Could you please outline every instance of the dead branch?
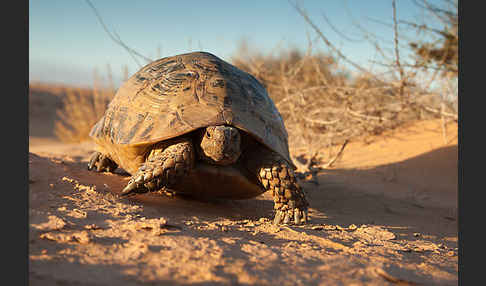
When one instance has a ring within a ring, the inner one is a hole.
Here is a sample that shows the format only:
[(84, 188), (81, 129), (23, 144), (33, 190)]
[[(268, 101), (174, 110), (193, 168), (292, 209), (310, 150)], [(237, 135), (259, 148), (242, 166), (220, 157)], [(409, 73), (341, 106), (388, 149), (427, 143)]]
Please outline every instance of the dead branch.
[(326, 121), (317, 119), (313, 119), (303, 116), (302, 118), (307, 121), (314, 124), (323, 125), (331, 125), (335, 124), (339, 122), (339, 119), (337, 119), (330, 121)]
[(456, 114), (449, 113), (442, 110), (438, 110), (431, 108), (427, 106), (422, 106), (422, 108), (430, 112), (438, 114), (449, 117), (453, 118), (457, 123), (458, 117), (458, 115)]
[(98, 11), (95, 7), (91, 2), (90, 0), (85, 0), (90, 7), (91, 7), (95, 14), (95, 15), (102, 26), (104, 30), (108, 35), (114, 42), (122, 47), (129, 53), (132, 58), (137, 64), (139, 67), (143, 67), (142, 66), (136, 58), (135, 56), (142, 57), (145, 61), (149, 62), (153, 61), (149, 58), (144, 56), (133, 49), (129, 47), (123, 42), (118, 34), (114, 30), (113, 34), (109, 31), (102, 18)]
[[(449, 19), (442, 17), (442, 15), (440, 14), (450, 15), (450, 11), (447, 11), (440, 8), (436, 6), (429, 4), (427, 0), (422, 0), (422, 2), (427, 10), (443, 24), (447, 25), (449, 21)], [(413, 1), (416, 2), (418, 1)]]
[(340, 149), (336, 155), (327, 163), (323, 166), (321, 167), (325, 169), (327, 168), (330, 168), (335, 161), (340, 157), (349, 141), (347, 138), (342, 145)]
[(364, 41), (364, 39), (356, 40), (358, 39), (352, 39), (344, 33), (342, 32), (334, 26), (324, 13), (321, 13), (324, 19), (331, 29), (337, 34), (344, 39), (350, 42), (358, 43)]
[(356, 112), (352, 110), (348, 107), (346, 107), (345, 111), (351, 115), (362, 118), (367, 119), (383, 121), (388, 121), (388, 119), (381, 117), (379, 117), (367, 115), (361, 114), (363, 113)]
[(398, 69), (400, 77), (400, 81), (399, 92), (400, 96), (403, 97), (404, 88), (406, 84), (406, 79), (403, 67), (401, 65), (399, 51), (398, 29), (396, 13), (396, 0), (392, 0), (393, 20), (394, 40), (395, 62), (396, 66)]
[(442, 34), (442, 31), (441, 31), (437, 29), (432, 28), (424, 24), (419, 24), (421, 25), (404, 20), (400, 20), (399, 22), (410, 26), (419, 30), (423, 30), (436, 33), (438, 34)]
[(297, 158), (291, 155), (292, 160), (298, 171), (304, 173), (304, 174), (309, 173), (312, 166), (315, 162), (315, 158), (317, 157), (318, 151), (315, 151), (310, 157), (305, 164), (301, 163)]
[(349, 59), (336, 48), (324, 35), (320, 29), (311, 21), (306, 12), (302, 9), (295, 3), (293, 3), (289, 1), (289, 2), (297, 11), (304, 19), (313, 29), (320, 37), (328, 47), (342, 59), (347, 62), (360, 71), (366, 74), (371, 75), (373, 75), (369, 71), (353, 61)]

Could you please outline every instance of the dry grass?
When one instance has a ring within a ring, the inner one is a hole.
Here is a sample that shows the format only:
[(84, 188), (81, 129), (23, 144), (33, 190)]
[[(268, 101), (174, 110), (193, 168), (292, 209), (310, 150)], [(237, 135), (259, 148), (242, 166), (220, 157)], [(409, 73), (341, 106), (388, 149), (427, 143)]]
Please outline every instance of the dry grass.
[[(389, 81), (381, 80), (366, 74), (353, 79), (345, 76), (346, 72), (330, 57), (320, 54), (313, 55), (309, 52), (303, 54), (296, 51), (282, 52), (279, 57), (245, 54), (240, 55), (232, 61), (236, 66), (252, 74), (264, 84), (282, 115), (289, 133), (291, 153), (298, 154), (304, 152), (309, 160), (319, 155), (321, 160), (329, 162), (334, 159), (335, 154), (322, 154), (322, 149), (337, 145), (336, 153), (341, 150), (341, 146), (353, 138), (364, 135), (376, 135), (405, 123), (417, 120), (436, 118), (441, 117), (441, 102), (437, 95), (410, 84), (403, 86), (397, 81)], [(450, 109), (448, 114), (454, 115)]]
[[(418, 120), (437, 118), (442, 118), (442, 130), (446, 139), (446, 122), (458, 120), (457, 109), (457, 72), (444, 77), (442, 71), (446, 65), (445, 59), (433, 58), (427, 53), (420, 53), (420, 61), (412, 63), (399, 52), (400, 41), (404, 41), (397, 26), (404, 23), (397, 18), (396, 7), (396, 0), (392, 0), (393, 21), (390, 25), (394, 32), (392, 53), (385, 56), (385, 50), (370, 31), (360, 29), (382, 57), (384, 61), (378, 64), (388, 68), (388, 71), (376, 74), (352, 61), (331, 43), (309, 17), (305, 10), (296, 4), (291, 4), (309, 25), (327, 49), (327, 54), (312, 53), (312, 43), (309, 38), (309, 47), (305, 54), (295, 50), (281, 51), (278, 56), (250, 53), (243, 44), (232, 60), (233, 64), (255, 76), (267, 89), (283, 117), (289, 133), (289, 142), (291, 154), (307, 156), (307, 167), (315, 160), (325, 161), (321, 166), (330, 166), (342, 152), (347, 142), (359, 136), (376, 135), (403, 124)], [(109, 101), (114, 96), (114, 88), (111, 81), (111, 89), (103, 90), (95, 87), (90, 95), (86, 95), (71, 89), (65, 97), (63, 107), (58, 113), (60, 119), (56, 124), (55, 134), (63, 141), (72, 142), (87, 140), (91, 128), (102, 115)], [(350, 77), (351, 71), (344, 68), (342, 64), (353, 67), (360, 73)], [(422, 29), (428, 26), (406, 23), (409, 28)], [(425, 5), (425, 10), (436, 14), (442, 11)], [(451, 50), (456, 51), (457, 41), (447, 45), (447, 51)], [(117, 37), (116, 42), (126, 49), (131, 50)], [(323, 154), (322, 149), (335, 150), (329, 154)], [(418, 43), (412, 43), (409, 48), (413, 49), (418, 47)], [(453, 28), (451, 34), (458, 38), (457, 32)], [(131, 56), (142, 56), (132, 50)], [(444, 99), (451, 94), (454, 101)], [(429, 80), (425, 79), (424, 74), (429, 74)], [(426, 46), (432, 51), (437, 51), (432, 47)], [(436, 32), (429, 28), (428, 33)], [(439, 89), (430, 87), (435, 84)], [(428, 4), (425, 0), (419, 2)]]
[(68, 88), (62, 100), (63, 104), (61, 109), (57, 110), (57, 113), (59, 120), (55, 122), (54, 133), (61, 141), (71, 143), (89, 140), (89, 133), (94, 124), (102, 117), (108, 105), (115, 93), (114, 87), (106, 88), (99, 88), (96, 84), (92, 90), (85, 90), (77, 88)]
[[(323, 160), (329, 162), (335, 154), (322, 154), (320, 150), (336, 145), (336, 153), (344, 143), (358, 136), (379, 134), (388, 129), (394, 128), (404, 123), (424, 119), (438, 118), (445, 114), (445, 121), (458, 115), (443, 103), (436, 94), (419, 88), (412, 84), (413, 80), (409, 77), (407, 85), (403, 86), (397, 81), (379, 80), (366, 74), (355, 78), (350, 78), (345, 70), (339, 66), (333, 58), (322, 54), (313, 54), (309, 51), (305, 54), (292, 50), (286, 52), (282, 51), (278, 56), (255, 54), (241, 52), (231, 60), (233, 64), (255, 76), (267, 89), (284, 119), (289, 135), (291, 153), (296, 154), (306, 153), (306, 157)], [(63, 101), (63, 106), (58, 112), (59, 119), (55, 125), (55, 135), (64, 142), (79, 142), (89, 139), (89, 131), (104, 112), (115, 91), (114, 87), (102, 89), (95, 86), (91, 91), (76, 89), (67, 89)]]

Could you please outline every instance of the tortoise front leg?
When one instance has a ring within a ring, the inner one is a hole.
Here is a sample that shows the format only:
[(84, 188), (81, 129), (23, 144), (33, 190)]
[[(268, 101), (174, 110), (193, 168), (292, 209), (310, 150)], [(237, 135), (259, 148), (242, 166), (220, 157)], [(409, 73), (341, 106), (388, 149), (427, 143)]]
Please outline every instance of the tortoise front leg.
[(156, 191), (167, 186), (169, 188), (178, 182), (183, 177), (188, 174), (194, 165), (194, 150), (192, 142), (189, 140), (185, 140), (174, 144), (166, 148), (161, 152), (156, 153), (148, 158), (131, 178), (127, 185), (123, 190), (121, 194), (123, 196), (138, 193), (144, 193), (150, 191)]
[(282, 223), (287, 224), (292, 222), (296, 224), (306, 223), (308, 219), (308, 203), (303, 190), (299, 185), (296, 179), (292, 166), (277, 153), (266, 150), (259, 150), (251, 154), (246, 160), (248, 165), (256, 174), (258, 179), (266, 191), (271, 191), (273, 196), (275, 213), (274, 224), (278, 224)]
[(91, 156), (88, 165), (88, 170), (92, 170), (92, 169), (96, 168), (95, 170), (98, 172), (104, 172), (102, 171), (113, 172), (118, 166), (118, 164), (109, 158), (108, 155), (102, 153), (97, 151), (95, 151)]

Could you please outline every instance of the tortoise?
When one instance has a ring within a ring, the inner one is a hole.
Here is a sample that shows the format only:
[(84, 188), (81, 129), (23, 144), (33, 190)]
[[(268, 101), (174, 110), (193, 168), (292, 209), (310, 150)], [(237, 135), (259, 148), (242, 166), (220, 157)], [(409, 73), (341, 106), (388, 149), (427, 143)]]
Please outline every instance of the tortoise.
[(132, 176), (119, 195), (126, 196), (142, 193), (168, 191), (210, 198), (247, 199), (272, 190), (275, 214), (273, 222), (277, 224), (298, 224), (308, 222), (308, 203), (303, 190), (296, 180), (295, 167), (289, 155), (288, 136), (282, 117), (262, 84), (251, 75), (207, 52), (194, 52), (163, 58), (149, 63), (133, 75), (119, 88), (102, 117), (91, 129), (90, 135), (97, 145), (89, 160), (88, 169), (100, 172), (112, 172), (120, 166)]

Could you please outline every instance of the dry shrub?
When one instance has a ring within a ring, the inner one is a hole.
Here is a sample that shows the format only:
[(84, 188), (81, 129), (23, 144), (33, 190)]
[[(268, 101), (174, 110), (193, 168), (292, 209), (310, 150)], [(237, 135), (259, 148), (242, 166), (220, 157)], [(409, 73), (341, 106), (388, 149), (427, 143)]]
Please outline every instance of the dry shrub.
[[(68, 87), (64, 84), (50, 83), (37, 82), (33, 81), (35, 82), (29, 82), (29, 92), (30, 96), (33, 92), (37, 94), (47, 94), (56, 96), (60, 96), (64, 95)], [(82, 89), (85, 91), (88, 89)]]
[(114, 88), (98, 88), (96, 87), (89, 91), (76, 88), (68, 88), (63, 99), (63, 107), (57, 111), (59, 119), (55, 124), (54, 134), (62, 141), (70, 143), (81, 142), (89, 139), (89, 133), (94, 124), (102, 117), (109, 103), (114, 95)]
[(399, 82), (382, 80), (367, 74), (352, 77), (330, 57), (322, 54), (301, 53), (294, 50), (282, 52), (277, 57), (268, 55), (254, 54), (243, 52), (233, 59), (233, 64), (255, 76), (266, 88), (283, 117), (289, 136), (291, 153), (298, 154), (305, 153), (307, 158), (313, 158), (319, 155), (329, 161), (334, 154), (322, 154), (321, 150), (334, 145), (341, 145), (353, 138), (364, 135), (376, 135), (407, 122), (440, 117), (440, 107), (437, 95), (421, 89), (413, 84), (413, 79), (409, 79), (406, 86), (401, 86)]
[[(417, 87), (414, 83), (414, 78), (408, 77), (406, 85), (397, 80), (386, 80), (367, 74), (350, 77), (348, 72), (337, 63), (334, 58), (321, 53), (313, 54), (309, 51), (304, 54), (296, 50), (282, 51), (276, 56), (245, 52), (241, 50), (232, 60), (233, 64), (255, 76), (265, 87), (282, 115), (289, 134), (289, 141), (292, 154), (304, 154), (309, 158), (322, 157), (319, 159), (329, 161), (335, 154), (322, 154), (321, 150), (336, 145), (340, 146), (351, 139), (364, 135), (376, 135), (405, 123), (417, 120), (439, 118), (445, 114), (457, 119), (457, 114), (443, 102), (437, 94)], [(55, 133), (63, 142), (79, 142), (87, 139), (92, 126), (100, 119), (115, 92), (113, 87), (104, 90), (95, 87), (91, 93), (82, 92), (77, 89), (69, 89), (63, 101), (63, 108), (57, 112), (61, 121), (56, 122)]]
[[(372, 73), (352, 61), (332, 44), (298, 4), (290, 2), (295, 9), (318, 35), (330, 52), (329, 55), (311, 53), (311, 42), (305, 55), (296, 50), (283, 51), (277, 56), (249, 53), (244, 41), (232, 62), (233, 64), (255, 76), (267, 89), (284, 119), (289, 135), (291, 154), (306, 154), (310, 162), (319, 155), (333, 162), (336, 157), (331, 154), (322, 154), (321, 150), (336, 145), (341, 145), (339, 153), (350, 139), (365, 135), (376, 135), (405, 123), (421, 119), (442, 118), (444, 132), (446, 118), (457, 122), (457, 101), (446, 101), (443, 95), (456, 94), (454, 84), (457, 80), (458, 50), (457, 15), (429, 4), (425, 0), (413, 2), (442, 20), (441, 14), (447, 15), (445, 31), (436, 31), (427, 26), (398, 20), (396, 13), (396, 0), (392, 0), (393, 14), (393, 22), (390, 26), (394, 29), (394, 51), (391, 58), (393, 63), (381, 63), (390, 67), (390, 73), (396, 76), (386, 78)], [(56, 123), (56, 135), (63, 141), (81, 141), (87, 138), (89, 131), (93, 125), (102, 115), (114, 93), (113, 88), (107, 94), (96, 90), (90, 98), (72, 91), (67, 94), (63, 110), (58, 112), (62, 121)], [(425, 29), (442, 35), (445, 40), (438, 46), (431, 43), (411, 42), (408, 46), (416, 52), (417, 60), (415, 64), (406, 63), (399, 55), (399, 24), (405, 24), (415, 28), (420, 32)], [(432, 90), (430, 85), (445, 66), (446, 72), (440, 73), (446, 83), (442, 91)], [(364, 30), (363, 34), (384, 58), (383, 50), (373, 33)], [(351, 78), (348, 71), (340, 66), (337, 58), (358, 69), (361, 73)], [(421, 71), (429, 71), (436, 68), (428, 84), (419, 86), (417, 82), (424, 82)], [(116, 38), (115, 42), (125, 48), (136, 61), (136, 56), (147, 59)], [(454, 6), (457, 11), (457, 1), (443, 1)], [(113, 35), (108, 31), (100, 18), (102, 25), (113, 40)]]

